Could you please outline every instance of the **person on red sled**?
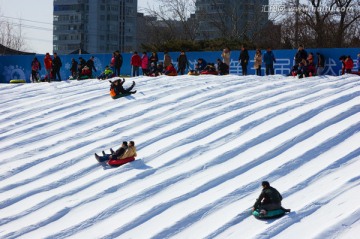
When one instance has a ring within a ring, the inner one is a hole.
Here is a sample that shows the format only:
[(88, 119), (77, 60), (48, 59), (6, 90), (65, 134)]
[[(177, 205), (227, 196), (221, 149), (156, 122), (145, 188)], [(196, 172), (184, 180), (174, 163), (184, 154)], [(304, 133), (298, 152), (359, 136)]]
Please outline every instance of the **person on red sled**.
[[(105, 161), (109, 162), (115, 160), (126, 160), (131, 159), (127, 162), (134, 160), (135, 157), (137, 157), (137, 154), (135, 145), (134, 141), (129, 141), (129, 143), (128, 143), (125, 141), (124, 141), (121, 146), (118, 150), (114, 151), (110, 147), (111, 154), (106, 154), (104, 153), (106, 152), (102, 151), (103, 156), (98, 156), (95, 152), (95, 155), (96, 159), (100, 162), (105, 162)], [(115, 161), (114, 165), (110, 165), (113, 166), (117, 166)]]
[(292, 210), (283, 208), (281, 204), (282, 198), (282, 196), (275, 188), (271, 187), (268, 181), (264, 181), (263, 180), (262, 185), (263, 188), (261, 193), (253, 206), (252, 211), (258, 209), (262, 211), (266, 214), (266, 211), (281, 209), (285, 211), (285, 212), (289, 212)]
[(120, 159), (125, 153), (128, 148), (128, 144), (125, 140), (120, 147), (115, 151), (112, 150), (112, 148), (110, 148), (111, 154), (105, 154), (104, 150), (103, 152), (102, 150), (103, 156), (100, 156), (95, 153), (95, 157), (99, 162), (103, 162), (108, 161), (112, 159)]

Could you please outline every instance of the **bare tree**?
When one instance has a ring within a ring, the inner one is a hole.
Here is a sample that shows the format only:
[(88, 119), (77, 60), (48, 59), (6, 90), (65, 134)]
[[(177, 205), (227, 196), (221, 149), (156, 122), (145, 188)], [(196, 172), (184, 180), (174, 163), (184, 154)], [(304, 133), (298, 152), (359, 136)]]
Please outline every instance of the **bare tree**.
[[(23, 50), (25, 43), (22, 33), (21, 20), (19, 20), (19, 23), (15, 24), (7, 20), (6, 19), (6, 18), (1, 15), (0, 16), (0, 44), (1, 44), (6, 47), (16, 50)], [(18, 25), (18, 29), (14, 29), (14, 25)]]
[[(307, 0), (307, 4), (301, 4), (297, 5), (297, 0), (290, 0), (284, 5), (286, 10), (288, 10), (284, 19), (280, 21), (282, 26), (282, 37), (285, 39), (290, 39), (294, 43), (301, 41), (303, 43), (308, 45), (308, 47), (345, 47), (345, 39), (351, 39), (354, 37), (359, 37), (359, 30), (357, 30), (360, 23), (360, 0)], [(298, 29), (298, 34), (294, 31)], [(298, 22), (294, 21), (298, 18)], [(355, 33), (355, 36), (350, 35)], [(351, 32), (348, 30), (353, 29)]]
[(155, 21), (148, 22), (149, 26), (153, 28), (154, 32), (159, 35), (159, 29), (161, 29), (161, 35), (166, 37), (165, 39), (169, 40), (173, 39), (194, 40), (196, 37), (197, 22), (191, 19), (191, 14), (195, 12), (195, 0), (174, 0), (170, 1), (164, 0), (158, 0), (158, 7), (149, 7), (144, 9), (147, 15), (154, 17), (157, 20)]

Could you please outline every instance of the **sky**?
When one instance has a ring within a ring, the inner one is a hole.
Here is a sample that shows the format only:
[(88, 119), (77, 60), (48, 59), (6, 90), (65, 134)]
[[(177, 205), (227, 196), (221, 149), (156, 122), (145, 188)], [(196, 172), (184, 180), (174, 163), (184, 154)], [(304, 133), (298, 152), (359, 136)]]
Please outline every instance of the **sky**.
[[(26, 41), (26, 45), (23, 50), (43, 54), (47, 52), (52, 53), (53, 25), (52, 19), (53, 19), (53, 0), (38, 0), (34, 1), (24, 0), (0, 0), (0, 20), (6, 20), (13, 23), (15, 29), (19, 29), (19, 23), (21, 22), (22, 35)], [(147, 0), (138, 0), (138, 8), (141, 12), (141, 8), (147, 7)]]

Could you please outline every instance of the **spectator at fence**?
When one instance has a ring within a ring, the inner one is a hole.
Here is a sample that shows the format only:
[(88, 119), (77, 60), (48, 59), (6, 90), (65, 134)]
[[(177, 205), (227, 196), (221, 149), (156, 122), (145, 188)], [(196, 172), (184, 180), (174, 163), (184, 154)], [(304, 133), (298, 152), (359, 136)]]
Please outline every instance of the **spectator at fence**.
[(148, 75), (149, 58), (148, 57), (147, 52), (144, 51), (142, 54), (141, 59), (141, 66), (143, 75)]
[(91, 57), (87, 62), (86, 64), (90, 70), (90, 78), (91, 78), (93, 74), (92, 73), (93, 69), (95, 72), (97, 71), (95, 67), (94, 60), (95, 59), (94, 56), (91, 56)]
[(317, 73), (316, 73), (318, 76), (321, 75), (324, 69), (325, 64), (325, 60), (324, 55), (318, 52), (316, 53), (317, 55), (317, 62), (316, 66), (317, 70)]
[(132, 75), (133, 77), (138, 76), (139, 76), (139, 68), (140, 68), (142, 63), (141, 58), (136, 51), (135, 51), (131, 58), (131, 63), (130, 61), (132, 68)]
[(70, 67), (71, 77), (73, 78), (77, 78), (78, 67), (78, 63), (73, 57), (71, 60), (71, 69)]
[(61, 70), (62, 64), (60, 57), (56, 54), (58, 53), (54, 53), (54, 58), (52, 62), (53, 77), (55, 78), (53, 78), (55, 81), (58, 76), (58, 80), (61, 81), (60, 68)]
[(345, 72), (348, 73), (352, 73), (352, 68), (353, 70), (354, 65), (353, 61), (350, 55), (346, 57), (345, 60)]
[(152, 53), (149, 59), (150, 65), (152, 64), (150, 63), (154, 63), (155, 66), (157, 66), (158, 60), (158, 56), (156, 52), (152, 52)]
[(45, 68), (47, 75), (46, 73), (46, 78), (47, 78), (49, 82), (51, 78), (52, 79), (51, 73), (52, 69), (52, 59), (49, 53), (46, 53), (45, 57), (44, 58), (44, 64)]
[(301, 62), (303, 61), (301, 60), (306, 60), (308, 56), (308, 55), (303, 45), (299, 45), (298, 50), (294, 58), (295, 62), (295, 65), (297, 65)]
[(117, 51), (116, 49), (115, 54), (115, 74), (116, 76), (120, 76), (120, 73), (123, 62), (123, 58), (118, 49)]
[(241, 49), (241, 52), (239, 58), (239, 63), (240, 63), (242, 67), (242, 71), (243, 75), (247, 75), (247, 67), (249, 60), (249, 56), (248, 51), (245, 47), (244, 44)]
[(262, 58), (261, 50), (259, 49), (257, 49), (255, 54), (254, 61), (254, 67), (256, 71), (256, 75), (261, 76), (261, 72)]
[(313, 53), (309, 53), (307, 60), (307, 72), (306, 76), (314, 76), (316, 73), (316, 67), (314, 61)]
[[(231, 59), (231, 52), (229, 47), (225, 47), (223, 50), (223, 51), (221, 55), (221, 56), (223, 59), (223, 63), (227, 64), (228, 68), (228, 70), (229, 71), (230, 67)], [(230, 72), (228, 72), (227, 73), (228, 74)]]
[(186, 68), (190, 67), (189, 66), (189, 63), (187, 57), (185, 53), (185, 51), (181, 51), (179, 56), (177, 60), (178, 62), (178, 68), (177, 73), (181, 72), (179, 73), (182, 75), (184, 75)]
[(82, 75), (82, 71), (83, 69), (86, 65), (86, 61), (81, 57), (79, 57), (78, 72), (78, 77), (79, 79)]
[(347, 56), (343, 55), (339, 57), (340, 62), (341, 60), (342, 66), (341, 71), (341, 75), (345, 74), (345, 63), (346, 57)]
[(164, 68), (168, 67), (172, 62), (172, 61), (171, 57), (167, 51), (165, 51), (164, 54), (164, 60), (163, 62)]
[(110, 62), (110, 64), (109, 65), (113, 72), (115, 72), (115, 52), (113, 52)]
[(270, 47), (268, 47), (266, 53), (265, 53), (263, 58), (264, 60), (266, 71), (266, 75), (274, 75), (274, 64), (276, 61), (275, 57)]
[(41, 70), (41, 65), (37, 58), (38, 57), (34, 57), (34, 58), (31, 64), (32, 76), (32, 82), (35, 83), (33, 82), (37, 82), (41, 79), (38, 79), (38, 71)]

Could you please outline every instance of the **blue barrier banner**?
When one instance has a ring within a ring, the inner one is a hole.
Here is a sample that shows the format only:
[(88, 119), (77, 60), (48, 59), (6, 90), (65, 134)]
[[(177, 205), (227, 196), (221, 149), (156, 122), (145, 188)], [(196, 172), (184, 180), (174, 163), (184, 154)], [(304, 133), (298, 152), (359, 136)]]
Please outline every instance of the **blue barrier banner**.
[[(0, 83), (8, 83), (14, 79), (21, 79), (30, 82), (31, 70), (31, 62), (36, 56), (41, 64), (40, 74), (43, 79), (46, 74), (44, 63), (44, 55), (12, 55), (10, 56), (0, 56)], [(309, 53), (313, 53), (315, 64), (317, 61), (316, 53), (319, 52), (325, 56), (325, 68), (322, 74), (327, 75), (341, 75), (341, 64), (339, 57), (343, 55), (350, 55), (354, 62), (354, 67), (353, 71), (357, 71), (359, 67), (357, 60), (357, 56), (360, 52), (359, 48), (338, 48), (334, 49), (304, 49)], [(97, 71), (93, 72), (94, 76), (98, 76), (110, 62), (112, 54), (83, 54), (81, 55), (59, 55), (62, 62), (62, 66), (60, 72), (62, 80), (68, 79), (71, 74), (70, 70), (71, 66), (71, 59), (73, 58), (78, 61), (80, 56), (87, 61), (91, 56), (95, 56), (95, 67)], [(275, 74), (285, 75), (289, 74), (294, 63), (294, 59), (297, 49), (291, 50), (273, 50), (277, 62), (274, 64)], [(191, 68), (194, 69), (198, 58), (203, 58), (208, 63), (216, 63), (217, 59), (221, 57), (221, 51), (213, 52), (186, 52)], [(241, 65), (238, 62), (240, 51), (231, 51), (230, 74), (242, 75)], [(132, 53), (123, 53), (123, 64), (121, 70), (121, 75), (131, 75), (131, 68), (130, 61)], [(249, 50), (250, 60), (248, 67), (248, 75), (255, 75), (254, 62), (255, 50)], [(181, 52), (169, 52), (175, 67), (177, 67), (177, 59)], [(163, 61), (164, 53), (158, 53), (159, 61)], [(265, 67), (263, 62), (262, 69), (262, 75), (265, 75)], [(266, 51), (262, 50), (263, 55)]]

